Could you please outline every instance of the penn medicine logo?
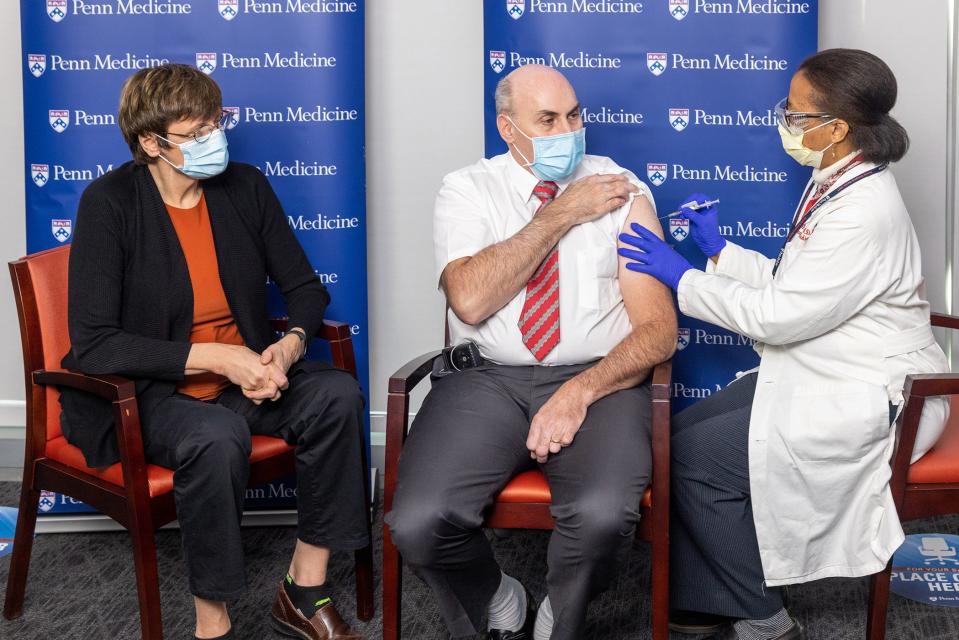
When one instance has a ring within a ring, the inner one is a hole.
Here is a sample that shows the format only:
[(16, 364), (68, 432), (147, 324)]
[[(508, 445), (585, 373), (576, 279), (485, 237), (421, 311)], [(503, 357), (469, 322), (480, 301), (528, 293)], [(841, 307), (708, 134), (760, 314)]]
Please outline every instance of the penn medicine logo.
[(31, 164), (31, 177), (34, 183), (39, 187), (45, 186), (49, 179), (49, 165), (45, 164)]
[(679, 327), (678, 330), (677, 345), (677, 349), (680, 351), (684, 350), (690, 343), (690, 329)]
[(28, 54), (28, 59), (27, 63), (28, 69), (33, 76), (38, 78), (43, 75), (47, 67), (47, 60), (45, 54)]
[(668, 0), (668, 7), (669, 13), (675, 20), (680, 21), (684, 19), (689, 13), (689, 0)]
[(58, 242), (63, 243), (67, 241), (71, 237), (72, 231), (72, 221), (69, 219), (53, 219), (51, 222), (51, 232), (53, 236)]
[(60, 22), (68, 15), (68, 9), (67, 0), (46, 0), (46, 11), (49, 18), (55, 22)]
[(226, 122), (225, 127), (226, 130), (230, 130), (239, 124), (240, 120), (240, 107), (223, 107), (223, 111), (229, 113), (229, 118)]
[(52, 109), (48, 111), (48, 122), (55, 132), (60, 133), (64, 132), (68, 127), (70, 123), (70, 110), (60, 110)]
[(38, 504), (39, 510), (45, 513), (51, 511), (56, 505), (56, 493), (44, 490), (40, 492), (40, 496)]
[(678, 242), (684, 241), (689, 235), (689, 228), (690, 222), (688, 219), (676, 216), (669, 219), (669, 235)]
[(525, 12), (525, 0), (506, 0), (506, 9), (509, 16), (515, 20), (517, 20), (523, 16)]
[(666, 181), (668, 174), (668, 166), (664, 163), (647, 163), (647, 176), (649, 180), (653, 185), (658, 187)]
[(681, 133), (689, 124), (689, 109), (671, 108), (668, 111), (669, 122), (673, 129)]
[(196, 67), (204, 73), (208, 75), (212, 74), (216, 70), (217, 64), (217, 54), (214, 52), (196, 52), (195, 57)]
[(227, 21), (233, 20), (238, 14), (239, 4), (239, 0), (217, 0), (217, 9), (220, 16)]
[(498, 74), (504, 70), (506, 65), (506, 51), (497, 51), (489, 50), (489, 63), (492, 70)]
[(654, 76), (659, 76), (667, 70), (668, 66), (668, 57), (666, 52), (658, 52), (656, 53), (647, 53), (647, 67)]

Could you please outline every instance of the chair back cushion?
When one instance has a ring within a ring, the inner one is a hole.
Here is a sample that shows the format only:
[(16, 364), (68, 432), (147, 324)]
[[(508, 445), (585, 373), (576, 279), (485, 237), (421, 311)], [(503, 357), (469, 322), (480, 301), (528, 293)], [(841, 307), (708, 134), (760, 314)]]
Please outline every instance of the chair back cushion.
[[(24, 347), (24, 362), (26, 373), (40, 369), (59, 369), (61, 360), (70, 348), (70, 343), (67, 322), (67, 297), (69, 246), (64, 246), (30, 255), (20, 261), (26, 264), (26, 278), (22, 269), (17, 270), (22, 303), (20, 313)], [(47, 442), (61, 436), (59, 393), (54, 387), (45, 389)]]
[(932, 449), (910, 467), (906, 483), (934, 484), (939, 483), (959, 483), (959, 396), (951, 396), (950, 415), (942, 434)]

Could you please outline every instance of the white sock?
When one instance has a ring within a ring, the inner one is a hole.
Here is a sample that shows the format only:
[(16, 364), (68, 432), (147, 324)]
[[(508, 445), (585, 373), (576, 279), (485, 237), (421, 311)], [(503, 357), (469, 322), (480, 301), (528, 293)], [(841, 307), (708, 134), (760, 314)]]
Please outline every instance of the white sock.
[(519, 631), (525, 622), (527, 603), (526, 593), (520, 582), (502, 572), (500, 585), (488, 605), (488, 629), (495, 629), (507, 631)]
[(785, 608), (768, 618), (757, 620), (738, 620), (733, 624), (738, 638), (742, 640), (764, 640), (778, 637), (788, 631), (795, 624)]
[(553, 624), (553, 615), (548, 594), (538, 609), (533, 635), (533, 640), (550, 640)]

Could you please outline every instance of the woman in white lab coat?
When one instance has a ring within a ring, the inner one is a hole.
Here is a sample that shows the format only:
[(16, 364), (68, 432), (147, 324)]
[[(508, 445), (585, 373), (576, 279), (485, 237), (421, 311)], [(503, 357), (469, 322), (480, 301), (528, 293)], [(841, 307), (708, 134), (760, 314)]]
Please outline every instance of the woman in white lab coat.
[[(946, 372), (947, 362), (931, 331), (929, 306), (924, 297), (918, 240), (888, 163), (898, 161), (909, 147), (906, 132), (889, 114), (897, 93), (895, 76), (880, 59), (862, 50), (832, 49), (806, 59), (791, 80), (788, 97), (776, 108), (784, 150), (801, 164), (813, 167), (813, 175), (797, 208), (784, 249), (776, 260), (736, 245), (719, 235), (717, 208), (684, 210), (697, 245), (709, 258), (705, 272), (692, 268), (682, 256), (641, 226), (621, 236), (628, 269), (653, 276), (674, 288), (683, 313), (755, 339), (761, 364), (719, 392), (675, 416), (673, 423), (672, 608), (677, 611), (674, 630), (696, 632), (713, 625), (721, 639), (791, 640), (803, 637), (801, 626), (786, 613), (779, 587), (828, 577), (868, 575), (882, 570), (904, 538), (888, 484), (895, 434), (889, 423), (903, 403), (902, 390), (906, 374)], [(944, 399), (926, 404), (913, 458), (919, 458), (936, 442), (948, 413)], [(708, 199), (698, 193), (686, 202)]]

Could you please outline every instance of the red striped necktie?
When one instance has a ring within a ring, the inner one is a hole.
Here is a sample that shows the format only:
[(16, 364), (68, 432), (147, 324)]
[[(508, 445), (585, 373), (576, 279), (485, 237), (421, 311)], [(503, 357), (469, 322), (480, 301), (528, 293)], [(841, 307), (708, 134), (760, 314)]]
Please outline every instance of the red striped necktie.
[[(518, 324), (524, 343), (536, 359), (541, 362), (560, 341), (559, 287), (559, 270), (558, 247), (554, 247), (527, 284), (525, 301)], [(551, 181), (540, 181), (532, 192), (541, 202), (537, 214), (557, 196), (558, 185)]]

